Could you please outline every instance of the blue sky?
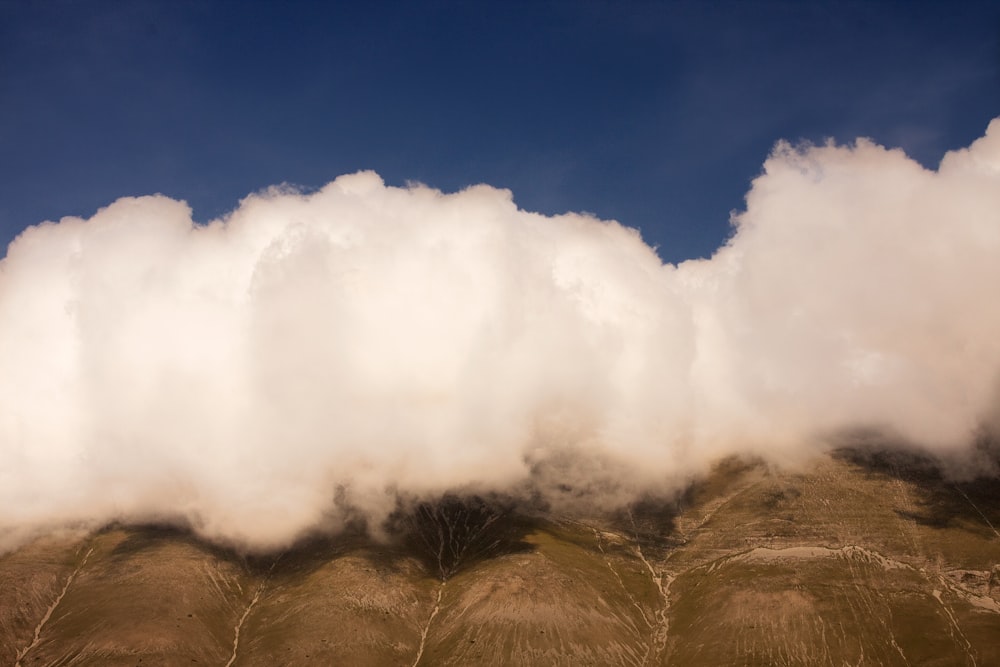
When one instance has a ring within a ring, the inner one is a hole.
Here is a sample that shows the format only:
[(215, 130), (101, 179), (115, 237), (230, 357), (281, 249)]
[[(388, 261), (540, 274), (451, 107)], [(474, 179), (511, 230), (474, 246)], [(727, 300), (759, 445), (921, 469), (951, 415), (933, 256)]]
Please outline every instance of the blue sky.
[(667, 262), (708, 255), (728, 236), (730, 211), (737, 208), (775, 140), (847, 141), (861, 135), (905, 150), (929, 167), (947, 150), (969, 144), (1000, 111), (1000, 3), (750, 2), (252, 2), (0, 0), (0, 248), (30, 224), (67, 215), (88, 215), (121, 196), (160, 193), (189, 201), (199, 222), (224, 214), (248, 193), (279, 182), (318, 188), (342, 173), (374, 168), (392, 185), (414, 180), (448, 191), (479, 182), (510, 188), (521, 208), (549, 213), (584, 210), (638, 228)]

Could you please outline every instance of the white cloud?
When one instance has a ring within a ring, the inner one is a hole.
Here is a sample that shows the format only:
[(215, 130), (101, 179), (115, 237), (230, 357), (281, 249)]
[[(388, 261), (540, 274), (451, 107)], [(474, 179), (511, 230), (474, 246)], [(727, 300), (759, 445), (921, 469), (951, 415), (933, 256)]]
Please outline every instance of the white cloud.
[(633, 229), (581, 215), (548, 217), (517, 210), (509, 192), (481, 185), (448, 195), (418, 184), (387, 188), (373, 172), (344, 176), (309, 196), (277, 188), (248, 198), (227, 219), (196, 227), (185, 204), (161, 196), (121, 199), (85, 221), (71, 217), (25, 230), (0, 265), (0, 525), (11, 537), (37, 526), (159, 518), (183, 520), (208, 537), (259, 548), (282, 544), (318, 525), (336, 527), (348, 505), (377, 519), (392, 509), (396, 494), (432, 494), (454, 489), (536, 489), (558, 501), (560, 485), (597, 490), (600, 499), (617, 503), (642, 490), (671, 491), (727, 453), (759, 454), (779, 462), (813, 454), (825, 447), (823, 436), (844, 428), (876, 425), (937, 453), (965, 453), (974, 429), (996, 411), (1000, 339), (1000, 119), (981, 141), (946, 156), (936, 173), (870, 142), (793, 149), (780, 143), (753, 185), (733, 238), (710, 259), (665, 266)]

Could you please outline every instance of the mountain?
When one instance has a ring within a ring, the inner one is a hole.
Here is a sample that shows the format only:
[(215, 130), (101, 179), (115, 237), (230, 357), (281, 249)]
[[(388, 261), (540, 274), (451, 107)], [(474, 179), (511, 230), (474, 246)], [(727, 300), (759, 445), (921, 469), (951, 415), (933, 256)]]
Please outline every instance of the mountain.
[(898, 452), (845, 448), (805, 467), (778, 470), (757, 462), (727, 460), (677, 498), (645, 500), (625, 510), (599, 517), (559, 516), (508, 499), (448, 497), (414, 506), (395, 517), (385, 539), (375, 540), (358, 531), (308, 540), (280, 554), (250, 557), (205, 542), (180, 529), (162, 526), (110, 526), (90, 535), (52, 534), (0, 557), (0, 663), (28, 667), (39, 665), (268, 665), (1000, 665), (1000, 481), (952, 482), (926, 459)]

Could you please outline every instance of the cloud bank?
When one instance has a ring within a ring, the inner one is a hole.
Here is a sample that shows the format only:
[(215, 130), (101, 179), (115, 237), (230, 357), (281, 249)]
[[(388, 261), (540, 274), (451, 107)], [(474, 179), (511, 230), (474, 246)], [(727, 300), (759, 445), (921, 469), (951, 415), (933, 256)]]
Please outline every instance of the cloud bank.
[(343, 176), (313, 194), (278, 188), (250, 196), (226, 218), (197, 226), (186, 203), (159, 196), (120, 199), (88, 219), (70, 218), (25, 229), (0, 262), (0, 532), (9, 540), (32, 530), (76, 522), (182, 520), (204, 536), (252, 548), (273, 548), (320, 526), (330, 530), (357, 511), (379, 522), (402, 495), (421, 497), (457, 490), (529, 490), (555, 503), (575, 493), (620, 503), (637, 493), (674, 490), (722, 456), (751, 453), (779, 463), (818, 453), (843, 428), (878, 428), (940, 455), (964, 455), (977, 430), (998, 414), (1000, 369), (1000, 123), (998, 118), (972, 147), (947, 154), (936, 172), (864, 139), (851, 146), (777, 146), (750, 190), (731, 239), (710, 259), (665, 266), (634, 229), (576, 214), (549, 217), (517, 209), (510, 192), (480, 185), (449, 195), (424, 186), (388, 187), (371, 171)]

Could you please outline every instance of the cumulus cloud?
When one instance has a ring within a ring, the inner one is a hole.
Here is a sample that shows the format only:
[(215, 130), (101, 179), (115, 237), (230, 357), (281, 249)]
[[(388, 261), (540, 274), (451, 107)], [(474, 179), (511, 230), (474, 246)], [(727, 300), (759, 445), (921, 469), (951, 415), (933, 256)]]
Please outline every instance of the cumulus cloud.
[(900, 152), (862, 140), (851, 146), (777, 146), (752, 186), (729, 242), (710, 259), (665, 266), (634, 229), (582, 215), (543, 216), (517, 209), (510, 192), (481, 185), (448, 195), (422, 185), (389, 188), (371, 171), (341, 177), (313, 194), (278, 188), (249, 196), (226, 218), (196, 226), (186, 204), (161, 196), (120, 199), (89, 219), (69, 218), (28, 228), (11, 244), (0, 268), (0, 528), (10, 537), (34, 528), (89, 522), (177, 519), (208, 537), (254, 548), (279, 546), (318, 526), (330, 530), (358, 511), (379, 522), (402, 495), (421, 497), (452, 491), (530, 490), (554, 502), (577, 493), (620, 503), (641, 492), (674, 490), (723, 455), (754, 454), (779, 462), (816, 454), (843, 428), (879, 428), (934, 453), (961, 456), (982, 424), (996, 423), (1000, 355), (1000, 118), (971, 148), (948, 153), (937, 170), (926, 170)]

